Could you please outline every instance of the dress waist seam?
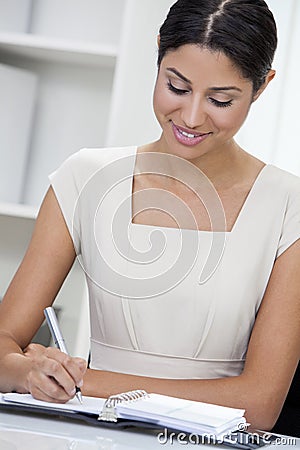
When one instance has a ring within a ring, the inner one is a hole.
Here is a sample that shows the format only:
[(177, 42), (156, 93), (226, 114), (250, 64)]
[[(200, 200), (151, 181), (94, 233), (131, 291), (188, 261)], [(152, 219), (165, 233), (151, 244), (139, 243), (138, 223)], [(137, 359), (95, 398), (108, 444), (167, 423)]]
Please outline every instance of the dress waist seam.
[(136, 354), (146, 355), (155, 357), (160, 358), (165, 358), (175, 360), (186, 360), (196, 362), (194, 361), (211, 362), (230, 362), (234, 363), (234, 362), (238, 363), (245, 362), (245, 358), (237, 359), (239, 358), (228, 358), (230, 359), (222, 358), (195, 358), (186, 356), (178, 355), (172, 355), (146, 351), (138, 349), (121, 347), (101, 342), (95, 339), (91, 338), (91, 343), (110, 349), (117, 351), (124, 352), (130, 352)]

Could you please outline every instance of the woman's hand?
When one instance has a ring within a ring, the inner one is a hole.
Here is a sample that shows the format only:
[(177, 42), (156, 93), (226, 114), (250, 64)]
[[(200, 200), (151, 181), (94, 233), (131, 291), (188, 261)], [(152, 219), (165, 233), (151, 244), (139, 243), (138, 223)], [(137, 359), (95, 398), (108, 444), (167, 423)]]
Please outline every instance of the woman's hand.
[(27, 387), (29, 392), (37, 399), (50, 402), (64, 403), (74, 397), (75, 393), (75, 387), (81, 387), (83, 383), (83, 377), (86, 371), (87, 365), (84, 359), (70, 356), (55, 348), (48, 348), (38, 344), (30, 344), (24, 351), (24, 355), (31, 360), (31, 369), (27, 376)]

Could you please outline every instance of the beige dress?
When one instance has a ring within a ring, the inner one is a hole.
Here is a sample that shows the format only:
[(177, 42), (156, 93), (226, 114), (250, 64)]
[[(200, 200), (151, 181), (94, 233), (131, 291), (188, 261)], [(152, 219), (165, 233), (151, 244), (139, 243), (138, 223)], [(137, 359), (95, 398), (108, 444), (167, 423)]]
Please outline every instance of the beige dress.
[(300, 237), (300, 179), (272, 165), (266, 165), (259, 174), (247, 198), (231, 232), (212, 232), (135, 224), (131, 223), (131, 198), (133, 174), (137, 147), (84, 149), (73, 155), (55, 172), (49, 176), (76, 248), (79, 260), (86, 275), (89, 293), (91, 329), (91, 368), (148, 376), (170, 378), (213, 378), (239, 375), (243, 368), (250, 335), (275, 259)]

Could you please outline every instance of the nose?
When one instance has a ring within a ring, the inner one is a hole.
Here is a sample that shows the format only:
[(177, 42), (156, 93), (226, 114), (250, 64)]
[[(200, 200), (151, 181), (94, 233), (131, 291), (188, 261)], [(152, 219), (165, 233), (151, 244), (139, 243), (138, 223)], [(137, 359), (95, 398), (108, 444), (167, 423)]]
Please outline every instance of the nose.
[(203, 101), (200, 94), (197, 93), (190, 97), (188, 102), (182, 108), (181, 117), (186, 127), (192, 129), (199, 127), (204, 124), (207, 119), (207, 115)]

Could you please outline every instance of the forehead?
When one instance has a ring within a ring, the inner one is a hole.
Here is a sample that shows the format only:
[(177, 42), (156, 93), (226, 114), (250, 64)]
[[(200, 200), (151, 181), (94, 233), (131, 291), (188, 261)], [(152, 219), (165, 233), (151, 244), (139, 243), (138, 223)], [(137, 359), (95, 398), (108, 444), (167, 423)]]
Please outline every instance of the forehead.
[(187, 78), (193, 83), (197, 83), (198, 80), (204, 81), (207, 80), (211, 84), (217, 85), (226, 83), (227, 84), (248, 84), (251, 82), (244, 78), (241, 73), (227, 56), (223, 53), (218, 51), (214, 51), (192, 44), (187, 44), (169, 52), (165, 55), (161, 63), (162, 69), (174, 68)]

